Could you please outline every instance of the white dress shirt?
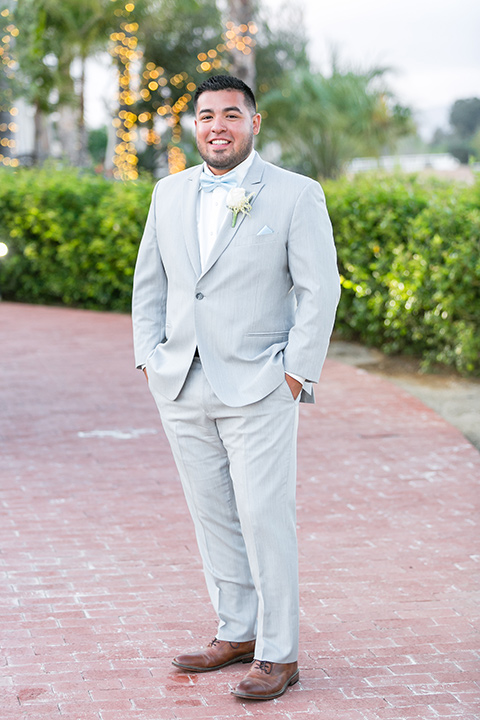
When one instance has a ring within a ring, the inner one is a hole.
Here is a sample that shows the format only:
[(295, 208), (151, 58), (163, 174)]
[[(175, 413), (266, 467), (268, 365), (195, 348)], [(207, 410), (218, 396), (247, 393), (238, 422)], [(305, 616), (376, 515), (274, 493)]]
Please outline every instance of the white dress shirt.
[[(197, 209), (198, 236), (199, 240), (201, 264), (202, 270), (205, 266), (207, 259), (216, 240), (220, 229), (229, 211), (226, 205), (226, 200), (228, 193), (228, 189), (224, 187), (220, 186), (209, 192), (199, 191), (199, 197)], [(237, 186), (241, 186), (252, 163), (255, 155), (255, 149), (250, 154), (244, 161), (234, 168), (236, 174)], [(206, 174), (215, 177), (208, 167), (206, 163), (204, 163), (203, 169)]]

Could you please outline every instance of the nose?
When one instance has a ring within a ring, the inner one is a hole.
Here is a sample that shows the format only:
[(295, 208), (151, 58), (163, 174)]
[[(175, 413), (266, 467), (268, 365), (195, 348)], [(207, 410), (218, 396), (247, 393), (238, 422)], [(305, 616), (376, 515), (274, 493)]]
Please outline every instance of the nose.
[(211, 131), (217, 133), (221, 132), (225, 130), (225, 124), (223, 119), (220, 115), (214, 118), (211, 128)]

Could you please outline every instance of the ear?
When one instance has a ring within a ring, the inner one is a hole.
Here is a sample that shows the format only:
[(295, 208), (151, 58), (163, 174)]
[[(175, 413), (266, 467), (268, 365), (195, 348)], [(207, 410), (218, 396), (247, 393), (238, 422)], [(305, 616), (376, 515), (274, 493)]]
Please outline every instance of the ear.
[(253, 133), (254, 135), (258, 135), (260, 131), (261, 122), (262, 118), (260, 113), (256, 113), (253, 117), (252, 119), (253, 129)]

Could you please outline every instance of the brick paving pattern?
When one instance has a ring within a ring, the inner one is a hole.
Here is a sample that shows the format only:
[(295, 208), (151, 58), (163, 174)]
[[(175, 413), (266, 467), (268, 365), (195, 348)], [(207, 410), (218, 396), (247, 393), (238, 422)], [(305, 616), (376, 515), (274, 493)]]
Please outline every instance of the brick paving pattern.
[(1, 443), (0, 568), (1, 586), (0, 719), (5, 720), (189, 720), (258, 717), (279, 720), (455, 720), (480, 719), (478, 608), (479, 514), (480, 455), (460, 433), (404, 391), (371, 374), (328, 360), (315, 405), (301, 408), (299, 451), (298, 514), (301, 575), (301, 681), (281, 698), (270, 702), (242, 702), (229, 694), (247, 668), (240, 664), (215, 673), (185, 675), (170, 664), (173, 654), (206, 644), (215, 635), (215, 621), (208, 601), (192, 529), (171, 456), (145, 382), (133, 365), (128, 316), (3, 303), (0, 307), (1, 357), (0, 439)]

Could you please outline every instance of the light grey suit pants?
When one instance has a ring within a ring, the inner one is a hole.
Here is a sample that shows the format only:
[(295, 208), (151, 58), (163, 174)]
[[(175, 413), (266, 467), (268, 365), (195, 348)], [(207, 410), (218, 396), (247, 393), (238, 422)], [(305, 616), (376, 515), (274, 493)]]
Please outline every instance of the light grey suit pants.
[(217, 639), (239, 642), (256, 638), (255, 659), (287, 663), (297, 661), (299, 613), (295, 496), (296, 482), (296, 442), (298, 422), (298, 399), (294, 400), (286, 381), (261, 401), (238, 408), (226, 407), (214, 394), (205, 376), (200, 361), (195, 360), (180, 394), (174, 402), (166, 399), (150, 385), (179, 473), (190, 512), (193, 520), (209, 593), (219, 620)]

